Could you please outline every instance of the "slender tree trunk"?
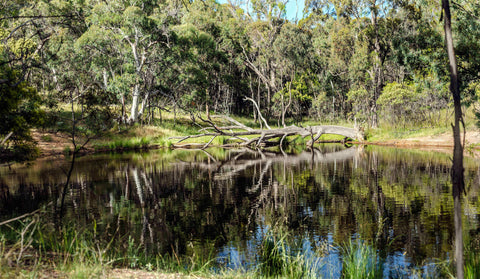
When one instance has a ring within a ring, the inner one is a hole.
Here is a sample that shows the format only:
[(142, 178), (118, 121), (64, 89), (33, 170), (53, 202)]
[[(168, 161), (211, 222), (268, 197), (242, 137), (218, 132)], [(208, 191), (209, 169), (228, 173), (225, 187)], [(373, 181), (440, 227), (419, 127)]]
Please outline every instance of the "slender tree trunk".
[(108, 86), (108, 78), (107, 71), (105, 70), (103, 70), (103, 85), (105, 90), (107, 90)]
[(271, 95), (276, 93), (276, 80), (275, 73), (276, 73), (274, 69), (271, 69), (270, 72), (270, 84), (268, 86), (272, 89), (268, 91), (270, 92), (269, 93), (267, 99), (267, 103), (270, 104), (271, 100)]
[(74, 108), (74, 104), (73, 91), (70, 91), (71, 105), (71, 119), (72, 123), (71, 132), (71, 138), (73, 149), (73, 151), (69, 170), (67, 174), (67, 179), (65, 183), (61, 194), (60, 211), (59, 213), (61, 218), (63, 215), (65, 198), (68, 188), (72, 174), (75, 165), (75, 161), (78, 150), (77, 148), (76, 137), (76, 120)]
[(286, 127), (285, 122), (285, 117), (286, 111), (284, 101), (284, 97), (282, 93), (281, 100), (281, 123), (283, 127)]
[(282, 119), (282, 125), (284, 128), (288, 126), (286, 125), (285, 121), (285, 117), (286, 113), (292, 102), (291, 84), (291, 82), (290, 82), (288, 87), (289, 95), (289, 100), (286, 106), (284, 103), (284, 96), (282, 93), (282, 116), (281, 121)]
[(333, 97), (332, 108), (332, 119), (335, 119), (335, 97), (336, 93), (332, 80), (330, 80), (330, 85), (331, 83)]
[(206, 115), (207, 119), (210, 119), (209, 108), (209, 102), (210, 98), (209, 94), (209, 90), (207, 88), (206, 93), (206, 101), (205, 105)]
[(370, 9), (371, 15), (371, 22), (374, 28), (374, 32), (375, 36), (374, 41), (375, 53), (373, 67), (373, 98), (371, 106), (372, 118), (372, 122), (371, 124), (373, 128), (378, 127), (378, 120), (377, 105), (376, 103), (378, 99), (382, 89), (382, 68), (381, 70), (382, 63), (380, 57), (380, 51), (381, 51), (378, 32), (378, 22), (377, 17), (378, 13), (378, 9), (376, 1), (373, 1), (372, 5)]
[(454, 204), (455, 210), (454, 214), (455, 236), (455, 251), (456, 273), (458, 279), (464, 279), (464, 266), (462, 221), (461, 206), (461, 195), (464, 191), (463, 147), (460, 134), (460, 124), (463, 124), (463, 116), (462, 112), (458, 76), (456, 59), (454, 49), (451, 25), (451, 17), (449, 1), (447, 0), (442, 0), (442, 7), (444, 14), (444, 20), (445, 42), (449, 60), (450, 76), (451, 80), (450, 85), (450, 89), (454, 102), (454, 123), (453, 127), (454, 145), (452, 174), (452, 192), (454, 200)]
[(140, 100), (139, 95), (139, 83), (135, 84), (133, 91), (132, 104), (130, 116), (128, 120), (129, 123), (133, 123), (137, 122), (138, 118), (138, 114), (139, 100)]
[(177, 102), (175, 101), (173, 109), (174, 115), (174, 126), (176, 125), (177, 117)]
[[(258, 110), (257, 112), (256, 108), (254, 103), (253, 106), (254, 109), (257, 113), (260, 112), (261, 102), (260, 91), (261, 93), (260, 88), (260, 79), (257, 87), (257, 97)], [(261, 120), (259, 116), (258, 119), (259, 124), (260, 122), (260, 127), (264, 127), (261, 125), (263, 125)]]
[(122, 113), (121, 120), (124, 125), (126, 121), (126, 115), (125, 117), (126, 112), (125, 105), (125, 97), (122, 93), (121, 99), (122, 107), (121, 115)]
[(142, 101), (141, 106), (138, 113), (137, 114), (137, 120), (142, 117), (145, 111), (145, 109), (148, 105), (149, 97), (150, 93), (147, 91)]

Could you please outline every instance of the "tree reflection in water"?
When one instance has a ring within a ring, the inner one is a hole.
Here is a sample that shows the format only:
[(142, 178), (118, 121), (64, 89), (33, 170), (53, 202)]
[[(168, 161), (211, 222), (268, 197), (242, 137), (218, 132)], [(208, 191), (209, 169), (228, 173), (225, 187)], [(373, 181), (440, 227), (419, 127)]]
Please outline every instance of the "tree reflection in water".
[[(99, 245), (108, 243), (119, 255), (133, 248), (138, 249), (145, 255), (212, 256), (227, 256), (220, 262), (236, 261), (227, 255), (237, 258), (235, 266), (254, 266), (258, 261), (258, 251), (262, 238), (269, 228), (279, 225), (286, 227), (291, 243), (300, 242), (295, 248), (316, 251), (322, 247), (334, 247), (356, 238), (374, 245), (386, 267), (385, 276), (407, 276), (412, 274), (411, 267), (426, 268), (438, 259), (447, 260), (453, 251), (451, 244), (455, 230), (452, 226), (454, 204), (449, 187), (451, 163), (448, 155), (437, 153), (373, 147), (346, 149), (337, 145), (319, 150), (286, 156), (268, 152), (255, 152), (251, 150), (159, 151), (146, 154), (109, 155), (85, 157), (78, 160), (65, 200), (66, 206), (64, 221), (79, 229), (92, 228), (94, 224)], [(0, 202), (0, 212), (5, 219), (19, 215), (51, 200), (57, 186), (65, 182), (63, 173), (57, 173), (58, 166), (50, 162), (23, 168), (0, 169), (0, 189), (3, 189)], [(470, 199), (465, 200), (468, 207), (479, 211), (478, 196), (478, 164), (471, 162), (467, 165), (466, 176), (471, 185), (467, 190)], [(478, 220), (473, 216), (466, 216), (468, 229), (478, 228)], [(331, 262), (340, 261), (338, 254), (323, 254)]]

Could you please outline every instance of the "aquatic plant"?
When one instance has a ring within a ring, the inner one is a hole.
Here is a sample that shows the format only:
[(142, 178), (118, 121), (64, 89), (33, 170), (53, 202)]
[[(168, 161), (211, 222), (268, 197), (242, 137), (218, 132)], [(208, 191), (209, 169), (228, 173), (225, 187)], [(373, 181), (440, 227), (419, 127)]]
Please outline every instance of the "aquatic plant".
[(260, 270), (262, 275), (269, 276), (277, 276), (283, 273), (289, 255), (286, 253), (285, 248), (284, 238), (282, 236), (279, 240), (275, 235), (269, 235), (265, 237), (262, 243), (261, 252), (261, 261)]
[(480, 278), (480, 254), (479, 252), (472, 249), (467, 249), (465, 259), (464, 272), (465, 278), (469, 279)]
[(359, 278), (363, 279), (382, 278), (383, 274), (383, 267), (379, 256), (374, 248), (366, 243), (359, 240), (355, 241), (351, 240), (341, 248), (342, 254), (343, 263), (342, 270), (342, 276), (345, 278)]
[(288, 240), (289, 234), (283, 227), (274, 228), (268, 231), (263, 240), (260, 249), (260, 263), (257, 270), (257, 277), (304, 278), (317, 278), (321, 277), (319, 271), (323, 265), (321, 258), (317, 257), (312, 253), (308, 253), (299, 249), (295, 249), (299, 244), (294, 242), (296, 241)]

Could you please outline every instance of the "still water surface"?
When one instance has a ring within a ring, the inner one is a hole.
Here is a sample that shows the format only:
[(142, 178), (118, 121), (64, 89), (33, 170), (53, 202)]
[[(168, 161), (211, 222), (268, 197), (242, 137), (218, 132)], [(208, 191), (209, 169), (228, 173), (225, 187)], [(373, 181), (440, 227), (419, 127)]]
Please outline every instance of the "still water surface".
[[(425, 269), (437, 262), (450, 259), (453, 254), (454, 226), (450, 174), (451, 161), (448, 154), (433, 152), (374, 147), (345, 147), (334, 145), (327, 145), (315, 151), (286, 156), (267, 152), (259, 153), (247, 149), (237, 150), (212, 149), (205, 151), (160, 150), (143, 153), (86, 156), (78, 159), (65, 200), (66, 211), (63, 219), (74, 220), (75, 226), (86, 227), (96, 225), (98, 231), (108, 232), (107, 236), (118, 235), (113, 244), (126, 249), (127, 239), (146, 253), (188, 255), (203, 253), (217, 257), (218, 263), (230, 267), (251, 268), (258, 262), (258, 250), (263, 238), (272, 227), (285, 227), (292, 241), (299, 244), (294, 249), (322, 256), (326, 264), (323, 271), (338, 278), (341, 267), (341, 257), (336, 247), (352, 239), (375, 243), (385, 264), (385, 275), (400, 274), (413, 266)], [(0, 221), (29, 212), (51, 201), (57, 201), (66, 179), (67, 161), (42, 160), (28, 165), (16, 165), (0, 168)], [(463, 202), (463, 229), (466, 243), (475, 243), (479, 238), (479, 195), (480, 179), (478, 162), (468, 158), (465, 163), (466, 195)]]

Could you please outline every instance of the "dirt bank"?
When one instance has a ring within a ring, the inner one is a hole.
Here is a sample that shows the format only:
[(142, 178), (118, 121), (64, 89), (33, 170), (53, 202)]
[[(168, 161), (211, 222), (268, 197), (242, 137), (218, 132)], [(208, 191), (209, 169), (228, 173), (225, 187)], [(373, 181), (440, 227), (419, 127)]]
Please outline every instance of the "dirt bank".
[[(451, 133), (445, 133), (438, 135), (427, 136), (421, 137), (415, 137), (406, 139), (392, 140), (388, 140), (384, 142), (373, 142), (371, 144), (403, 147), (421, 147), (442, 148), (453, 148), (453, 137)], [(467, 131), (465, 135), (465, 146), (469, 147), (480, 144), (480, 131)]]
[(70, 137), (67, 135), (60, 133), (42, 132), (44, 131), (32, 130), (32, 136), (38, 147), (40, 151), (40, 156), (43, 157), (62, 155), (66, 148), (72, 148), (72, 143)]

